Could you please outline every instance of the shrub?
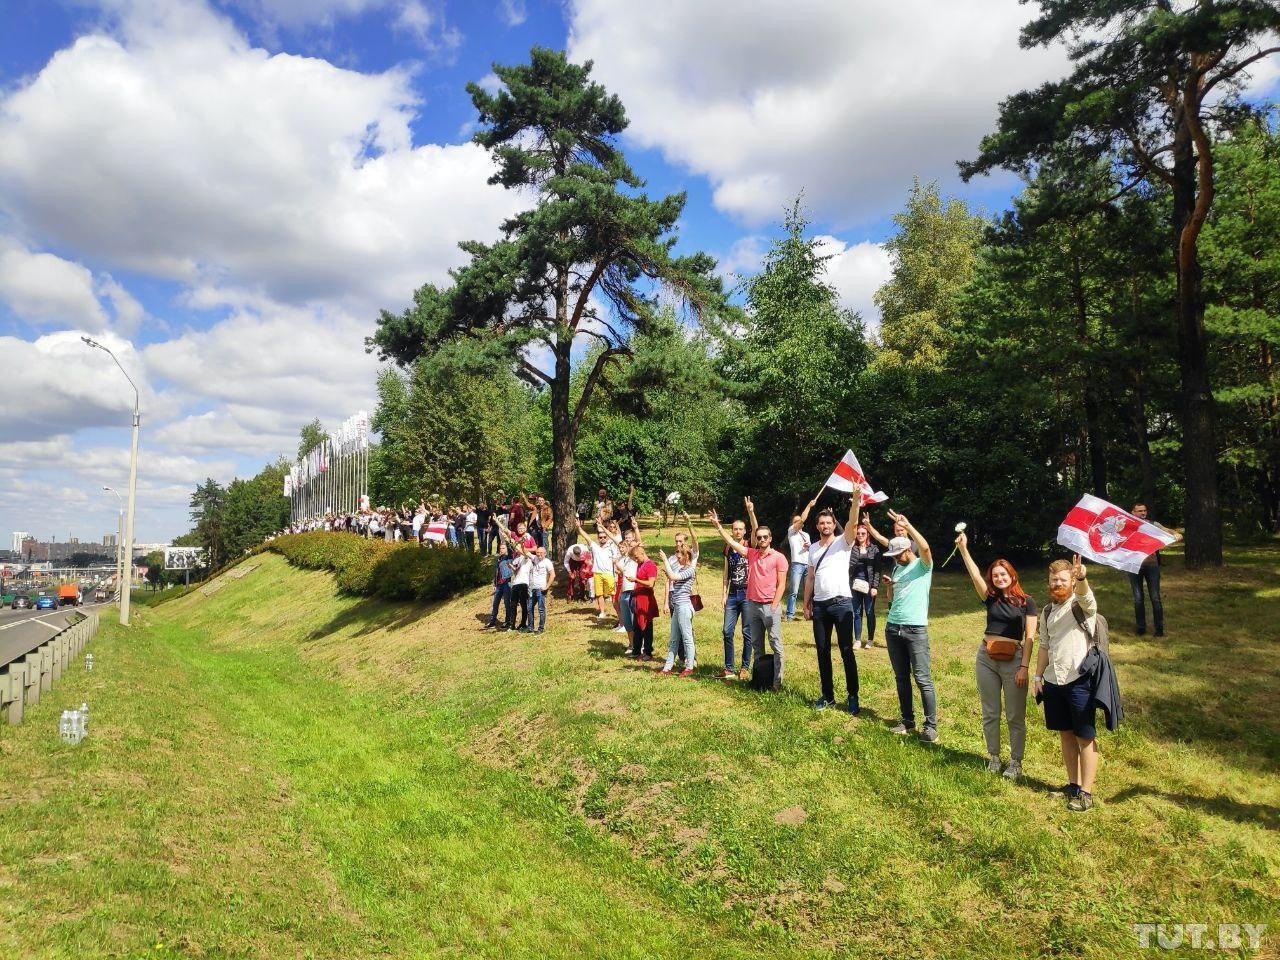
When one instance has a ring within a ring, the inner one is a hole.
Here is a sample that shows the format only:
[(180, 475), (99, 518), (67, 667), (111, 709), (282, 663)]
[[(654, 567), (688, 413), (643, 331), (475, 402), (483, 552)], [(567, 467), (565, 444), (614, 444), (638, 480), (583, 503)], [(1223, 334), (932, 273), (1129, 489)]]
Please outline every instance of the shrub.
[(491, 574), (488, 560), (473, 552), (456, 549), (423, 549), (414, 544), (397, 544), (350, 535), (318, 532), (279, 536), (265, 545), (266, 549), (284, 556), (289, 563), (301, 569), (333, 571), (340, 591), (346, 594), (396, 600), (436, 601), (446, 599), (490, 582)]

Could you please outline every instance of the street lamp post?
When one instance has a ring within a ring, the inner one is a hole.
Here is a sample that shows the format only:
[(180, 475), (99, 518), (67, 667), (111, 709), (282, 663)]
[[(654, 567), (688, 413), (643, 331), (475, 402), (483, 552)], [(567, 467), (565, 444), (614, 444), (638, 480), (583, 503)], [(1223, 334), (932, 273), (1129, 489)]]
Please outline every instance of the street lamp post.
[(121, 591), (120, 596), (123, 596), (122, 588), (123, 580), (123, 555), (122, 551), (124, 534), (124, 504), (121, 495), (113, 488), (105, 485), (102, 490), (112, 493), (117, 497), (119, 509), (118, 514), (116, 553), (116, 584), (117, 590)]
[(119, 621), (124, 626), (129, 626), (131, 591), (133, 575), (133, 545), (138, 447), (140, 418), (139, 405), (139, 395), (136, 385), (110, 349), (102, 344), (82, 335), (81, 339), (89, 346), (108, 353), (126, 378), (135, 394), (132, 419), (132, 434), (127, 512), (123, 550), (124, 578), (121, 582), (121, 597), (119, 609)]

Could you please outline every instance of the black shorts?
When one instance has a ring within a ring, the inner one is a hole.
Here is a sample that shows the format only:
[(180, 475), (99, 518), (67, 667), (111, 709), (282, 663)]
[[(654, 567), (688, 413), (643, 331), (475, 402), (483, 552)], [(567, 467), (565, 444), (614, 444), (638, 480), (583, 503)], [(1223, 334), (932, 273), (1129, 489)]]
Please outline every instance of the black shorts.
[(1071, 730), (1080, 739), (1094, 739), (1096, 735), (1096, 707), (1092, 705), (1087, 677), (1080, 677), (1068, 684), (1062, 685), (1044, 682), (1042, 698), (1047, 729), (1059, 731)]

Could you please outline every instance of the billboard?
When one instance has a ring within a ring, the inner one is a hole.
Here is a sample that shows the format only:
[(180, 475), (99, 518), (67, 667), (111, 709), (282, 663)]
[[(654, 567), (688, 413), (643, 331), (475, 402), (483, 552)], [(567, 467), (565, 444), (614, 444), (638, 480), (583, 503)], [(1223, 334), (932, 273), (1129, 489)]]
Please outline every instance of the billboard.
[(164, 569), (169, 570), (182, 570), (199, 569), (206, 566), (205, 552), (203, 548), (197, 547), (171, 547), (164, 547)]

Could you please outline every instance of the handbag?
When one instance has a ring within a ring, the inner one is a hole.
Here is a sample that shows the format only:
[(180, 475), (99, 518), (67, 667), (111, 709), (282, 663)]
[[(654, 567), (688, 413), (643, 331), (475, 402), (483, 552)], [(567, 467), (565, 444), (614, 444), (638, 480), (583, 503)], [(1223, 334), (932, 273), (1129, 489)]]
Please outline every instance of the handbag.
[(861, 578), (855, 578), (851, 585), (853, 592), (864, 594), (868, 594), (870, 591), (870, 584), (865, 580)]
[(1003, 661), (1011, 661), (1017, 653), (1021, 645), (1019, 641), (1003, 636), (987, 634), (984, 638), (984, 646), (987, 654), (992, 660)]

